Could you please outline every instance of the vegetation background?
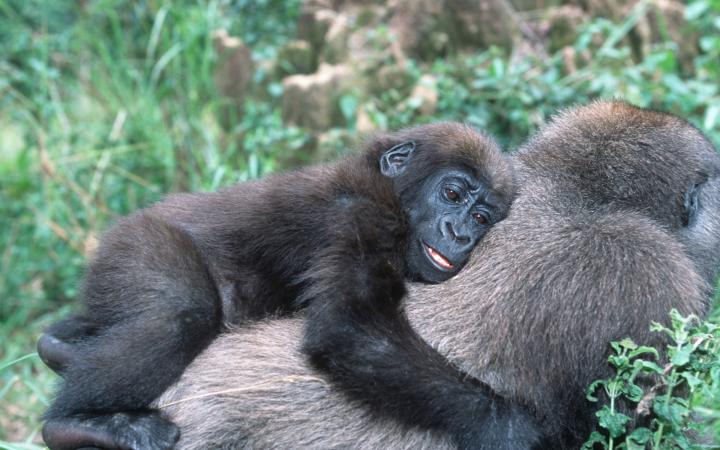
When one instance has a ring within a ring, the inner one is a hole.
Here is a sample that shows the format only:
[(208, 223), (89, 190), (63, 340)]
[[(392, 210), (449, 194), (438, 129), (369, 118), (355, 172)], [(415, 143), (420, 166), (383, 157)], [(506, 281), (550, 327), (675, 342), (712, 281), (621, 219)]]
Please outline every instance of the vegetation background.
[[(600, 97), (620, 97), (638, 105), (666, 110), (687, 117), (720, 145), (720, 0), (561, 1), (547, 0), (395, 0), (390, 2), (325, 0), (177, 0), (0, 0), (0, 421), (0, 449), (39, 448), (39, 416), (49, 402), (54, 378), (34, 354), (34, 341), (46, 326), (75, 309), (84, 260), (96, 245), (96, 236), (115, 218), (160, 199), (164, 193), (183, 190), (209, 190), (306, 162), (325, 160), (351, 150), (358, 138), (373, 131), (441, 119), (463, 120), (494, 133), (512, 150), (558, 108)], [(719, 417), (720, 403), (710, 406)]]

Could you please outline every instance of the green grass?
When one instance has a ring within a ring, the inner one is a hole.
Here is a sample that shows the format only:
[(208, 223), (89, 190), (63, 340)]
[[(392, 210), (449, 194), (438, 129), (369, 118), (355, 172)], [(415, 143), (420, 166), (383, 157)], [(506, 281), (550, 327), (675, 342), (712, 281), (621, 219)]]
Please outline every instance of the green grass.
[[(263, 9), (273, 10), (273, 2), (235, 2), (232, 9), (223, 2), (172, 4), (161, 2), (94, 1), (80, 7), (80, 1), (0, 1), (0, 242), (5, 242), (0, 253), (0, 342), (0, 447), (11, 445), (5, 442), (37, 442), (38, 416), (48, 403), (53, 377), (33, 353), (35, 340), (43, 328), (72, 309), (87, 247), (93, 245), (96, 236), (112, 218), (157, 201), (164, 192), (183, 190), (209, 190), (241, 180), (256, 177), (275, 168), (278, 152), (303, 144), (304, 131), (283, 129), (277, 106), (271, 102), (253, 102), (242, 122), (228, 129), (218, 122), (229, 101), (216, 94), (212, 77), (215, 58), (211, 38), (213, 30), (223, 27), (241, 34), (259, 53), (275, 47), (290, 34), (297, 9), (284, 7), (286, 14), (273, 20), (263, 19)], [(254, 6), (261, 16), (245, 14)]]
[[(299, 1), (264, 0), (161, 1), (96, 0), (83, 2), (44, 0), (0, 0), (0, 243), (0, 440), (0, 448), (33, 448), (38, 445), (39, 415), (48, 403), (54, 378), (34, 354), (34, 343), (42, 329), (74, 308), (86, 252), (113, 218), (154, 202), (167, 192), (185, 190), (210, 190), (279, 169), (292, 159), (313, 159), (300, 151), (309, 139), (309, 131), (285, 127), (280, 119), (279, 80), (261, 63), (254, 79), (260, 91), (246, 101), (244, 117), (229, 124), (222, 119), (232, 105), (215, 91), (213, 77), (216, 60), (211, 36), (215, 29), (226, 28), (252, 46), (257, 61), (270, 61), (284, 42), (293, 36)], [(565, 73), (561, 53), (542, 61), (530, 58), (510, 65), (508, 55), (496, 49), (434, 61), (410, 61), (406, 69), (410, 81), (430, 72), (436, 76), (440, 95), (435, 117), (421, 117), (407, 90), (392, 88), (373, 96), (359, 90), (345, 96), (347, 126), (333, 131), (326, 155), (343, 150), (343, 142), (355, 134), (353, 105), (362, 105), (380, 129), (436, 119), (461, 119), (491, 131), (510, 147), (518, 144), (557, 108), (597, 97), (623, 97), (641, 105), (670, 110), (689, 118), (720, 144), (720, 5), (715, 1), (694, 1), (689, 13), (692, 26), (700, 31), (700, 52), (692, 73), (684, 73), (676, 60), (674, 43), (668, 41), (654, 45), (642, 61), (633, 61), (624, 39), (637, 20), (637, 13), (616, 24), (600, 19), (587, 23), (574, 46), (578, 53), (587, 52), (593, 56), (573, 74)], [(387, 34), (382, 29), (373, 31), (378, 48), (387, 46)]]

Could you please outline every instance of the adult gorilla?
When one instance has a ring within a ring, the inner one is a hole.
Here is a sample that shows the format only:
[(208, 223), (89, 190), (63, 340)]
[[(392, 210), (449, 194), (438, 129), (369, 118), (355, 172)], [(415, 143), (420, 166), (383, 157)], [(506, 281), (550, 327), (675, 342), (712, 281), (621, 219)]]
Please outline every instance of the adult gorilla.
[[(661, 336), (648, 332), (651, 321), (665, 321), (669, 310), (676, 307), (683, 314), (706, 314), (713, 281), (720, 263), (720, 155), (699, 131), (677, 117), (615, 102), (600, 102), (563, 112), (544, 128), (515, 156), (520, 186), (519, 194), (507, 219), (492, 229), (462, 273), (440, 286), (412, 286), (405, 311), (419, 334), (468, 375), (490, 383), (496, 391), (534, 409), (548, 434), (547, 448), (575, 448), (585, 439), (593, 421), (592, 407), (585, 400), (584, 390), (592, 380), (607, 376), (608, 342), (627, 336), (644, 343), (662, 345)], [(375, 420), (308, 367), (300, 352), (303, 318), (263, 322), (220, 338), (194, 362), (177, 385), (157, 402), (182, 429), (181, 448), (451, 448), (445, 437), (417, 429), (405, 429), (393, 422)]]

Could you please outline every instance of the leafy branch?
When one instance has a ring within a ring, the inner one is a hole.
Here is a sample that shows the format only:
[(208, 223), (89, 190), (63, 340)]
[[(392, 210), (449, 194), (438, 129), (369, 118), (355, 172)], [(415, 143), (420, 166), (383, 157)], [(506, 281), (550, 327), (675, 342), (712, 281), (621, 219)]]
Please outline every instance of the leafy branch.
[[(659, 352), (652, 347), (640, 346), (628, 338), (611, 344), (614, 353), (607, 359), (615, 372), (614, 377), (593, 382), (588, 389), (587, 399), (598, 403), (601, 392), (609, 399), (596, 413), (599, 428), (591, 434), (583, 449), (677, 449), (719, 448), (710, 444), (703, 444), (710, 436), (698, 435), (702, 422), (718, 422), (720, 415), (709, 406), (720, 396), (720, 325), (702, 320), (695, 316), (684, 317), (674, 309), (670, 314), (671, 322), (670, 328), (654, 322), (652, 331), (666, 334), (671, 341), (666, 350), (667, 363), (661, 365)], [(618, 408), (620, 401), (635, 406), (635, 417), (630, 417)], [(712, 428), (704, 427), (705, 433)], [(647, 383), (650, 378), (655, 384)]]

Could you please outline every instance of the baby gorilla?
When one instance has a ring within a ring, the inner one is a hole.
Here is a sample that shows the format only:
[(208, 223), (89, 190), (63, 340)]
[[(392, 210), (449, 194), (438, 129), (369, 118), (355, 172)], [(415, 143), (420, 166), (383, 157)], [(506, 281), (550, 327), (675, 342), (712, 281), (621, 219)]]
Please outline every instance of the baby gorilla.
[(216, 193), (178, 194), (122, 220), (106, 234), (88, 269), (84, 287), (85, 311), (54, 326), (38, 343), (44, 360), (63, 375), (64, 383), (47, 414), (43, 435), (50, 448), (170, 448), (178, 436), (177, 429), (147, 406), (180, 376), (184, 369), (227, 325), (307, 308), (303, 348), (311, 363), (347, 395), (365, 405), (374, 415), (449, 434), (460, 447), (480, 446), (493, 427), (513, 427), (519, 439), (507, 448), (530, 448), (541, 434), (530, 414), (494, 394), (487, 386), (464, 376), (415, 334), (403, 313), (404, 278), (435, 284), (451, 278), (462, 268), (474, 247), (491, 226), (506, 217), (514, 192), (510, 168), (493, 140), (461, 124), (445, 123), (417, 127), (374, 138), (365, 151), (330, 165), (316, 166), (237, 185)]

